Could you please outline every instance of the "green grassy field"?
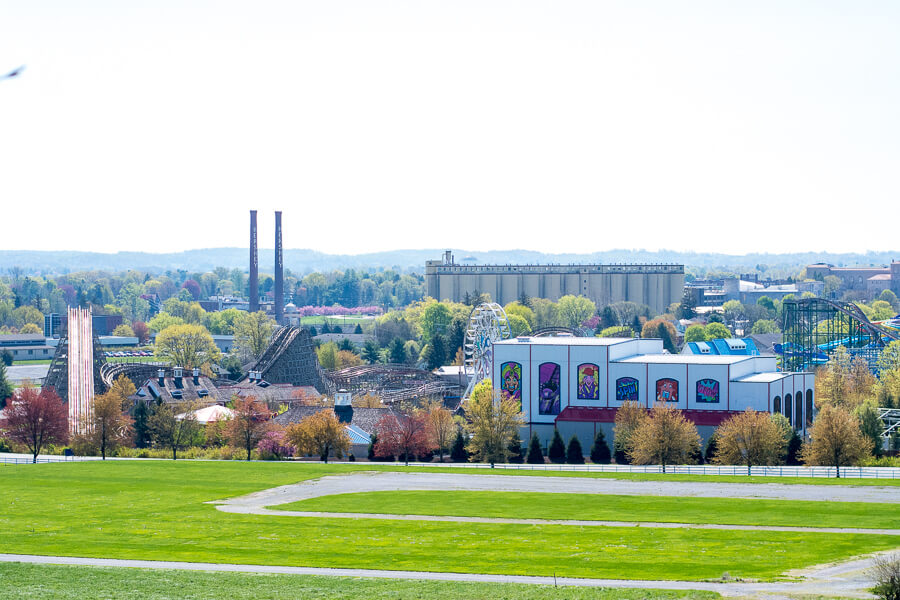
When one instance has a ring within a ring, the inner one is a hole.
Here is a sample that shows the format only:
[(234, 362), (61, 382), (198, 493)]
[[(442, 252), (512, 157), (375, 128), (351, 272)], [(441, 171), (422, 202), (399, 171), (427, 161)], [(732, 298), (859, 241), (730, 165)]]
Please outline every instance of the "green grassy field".
[(366, 466), (360, 465), (170, 461), (116, 461), (51, 464), (0, 468), (0, 488), (6, 507), (0, 514), (0, 548), (9, 553), (332, 567), (343, 567), (616, 578), (701, 580), (718, 578), (726, 571), (734, 577), (772, 579), (784, 571), (898, 546), (896, 536), (811, 533), (513, 525), (302, 518), (222, 513), (204, 502)]
[(452, 582), (388, 580), (307, 576), (138, 569), (33, 565), (17, 563), (0, 563), (0, 598), (34, 599), (81, 600), (85, 598), (126, 600), (159, 600), (177, 598), (183, 600), (205, 600), (211, 598), (227, 598), (231, 600), (292, 600), (296, 599), (381, 600), (526, 600), (712, 600), (721, 596), (712, 592), (574, 588), (510, 584), (491, 584)]
[(560, 519), (710, 523), (718, 524), (828, 527), (851, 527), (885, 529), (900, 529), (900, 505), (853, 502), (787, 501), (780, 500), (609, 495), (535, 493), (525, 492), (441, 491), (397, 491), (356, 493), (327, 496), (271, 507), (280, 510), (493, 517), (533, 519)]
[(45, 365), (49, 365), (52, 359), (46, 359), (24, 360), (14, 360), (11, 366), (28, 366)]

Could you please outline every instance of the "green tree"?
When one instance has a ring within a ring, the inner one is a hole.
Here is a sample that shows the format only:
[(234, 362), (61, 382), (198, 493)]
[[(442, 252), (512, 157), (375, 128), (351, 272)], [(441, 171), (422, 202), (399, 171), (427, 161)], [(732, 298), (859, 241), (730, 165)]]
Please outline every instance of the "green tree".
[(12, 383), (7, 379), (6, 366), (4, 362), (0, 361), (0, 411), (4, 408), (8, 399), (12, 396), (14, 389)]
[(529, 332), (534, 328), (535, 318), (535, 313), (529, 306), (525, 305), (518, 301), (507, 304), (504, 308), (508, 318), (514, 315), (522, 318), (527, 323)]
[(510, 336), (513, 338), (531, 333), (532, 330), (527, 321), (519, 315), (515, 314), (508, 314), (507, 316), (510, 328)]
[(686, 328), (684, 338), (684, 342), (703, 342), (707, 341), (705, 325), (699, 324), (693, 324)]
[(900, 312), (900, 300), (893, 291), (889, 289), (884, 289), (881, 293), (877, 299), (883, 301), (890, 303), (889, 304), (895, 312)]
[(321, 367), (326, 370), (334, 370), (339, 368), (338, 352), (339, 352), (337, 345), (333, 342), (326, 342), (318, 347), (316, 350), (318, 360)]
[(673, 326), (670, 322), (662, 321), (657, 326), (658, 333), (657, 335), (663, 342), (664, 351), (665, 350), (672, 354), (677, 353), (676, 342), (676, 334)]
[(265, 312), (260, 311), (253, 313), (242, 313), (235, 318), (233, 327), (234, 331), (234, 348), (246, 360), (258, 360), (265, 351), (269, 344), (277, 324), (273, 319), (267, 316)]
[(605, 439), (602, 429), (598, 429), (597, 434), (593, 442), (590, 453), (591, 462), (595, 464), (609, 464), (611, 460), (611, 454), (610, 449)]
[(879, 417), (876, 404), (873, 400), (869, 399), (860, 404), (854, 411), (854, 415), (859, 422), (860, 429), (862, 433), (871, 443), (871, 453), (877, 457), (882, 455), (883, 449), (883, 443), (882, 434), (884, 430), (884, 423)]
[(366, 340), (362, 353), (362, 358), (369, 364), (374, 364), (378, 362), (380, 355), (380, 351), (376, 342), (370, 339), (371, 340)]
[(566, 451), (566, 464), (584, 464), (584, 457), (582, 447), (578, 438), (577, 435), (573, 435), (570, 439)]
[(572, 328), (580, 328), (584, 322), (596, 313), (596, 305), (589, 299), (583, 296), (566, 295), (560, 298), (557, 304), (560, 319), (565, 326)]
[(201, 429), (194, 413), (196, 406), (191, 403), (186, 403), (179, 406), (177, 410), (184, 410), (184, 414), (176, 414), (176, 409), (173, 405), (163, 404), (157, 407), (148, 421), (148, 427), (154, 444), (160, 447), (172, 449), (173, 455), (173, 460), (177, 460), (177, 452), (191, 445)]
[(466, 441), (461, 428), (459, 428), (451, 448), (450, 457), (452, 462), (457, 463), (461, 463), (468, 462), (468, 452), (466, 448)]
[(771, 298), (767, 296), (761, 296), (757, 301), (758, 305), (763, 307), (767, 310), (774, 314), (776, 310), (775, 302)]
[(508, 449), (508, 457), (507, 455), (508, 462), (515, 464), (520, 464), (524, 462), (524, 451), (521, 438), (517, 429), (510, 442)]
[(217, 362), (222, 357), (209, 332), (201, 325), (184, 324), (169, 326), (157, 335), (155, 347), (155, 356), (174, 365), (190, 369)]
[(394, 338), (388, 347), (390, 363), (402, 364), (407, 361), (407, 356), (404, 341), (399, 338)]
[(545, 463), (539, 438), (536, 432), (533, 432), (530, 439), (526, 461), (529, 464), (543, 464)]
[(145, 448), (149, 446), (152, 441), (149, 420), (152, 415), (151, 407), (141, 399), (134, 406), (132, 410), (134, 439), (134, 443), (137, 448)]
[(131, 337), (135, 337), (135, 333), (129, 325), (125, 324), (121, 324), (114, 329), (112, 333), (113, 336)]
[(426, 344), (423, 354), (423, 358), (430, 369), (435, 369), (445, 364), (447, 360), (446, 353), (446, 339), (439, 333), (433, 336), (430, 343)]
[(634, 333), (631, 327), (625, 326), (617, 325), (604, 328), (597, 335), (597, 337), (606, 338), (628, 338), (633, 337)]
[(427, 343), (437, 334), (442, 334), (446, 332), (452, 318), (450, 310), (444, 303), (438, 302), (429, 302), (423, 312), (419, 324), (421, 328), (423, 340)]
[(708, 324), (705, 329), (705, 331), (708, 340), (723, 339), (727, 339), (733, 337), (731, 332), (724, 324), (712, 322)]
[(773, 320), (769, 319), (758, 319), (753, 325), (750, 331), (751, 334), (770, 334), (779, 333), (780, 330), (777, 323)]
[(554, 433), (548, 451), (548, 457), (551, 462), (561, 464), (565, 462), (566, 456), (566, 447), (557, 428), (554, 428)]
[(161, 312), (153, 317), (147, 324), (151, 332), (158, 333), (172, 326), (185, 324), (184, 320), (179, 317), (176, 317), (165, 312)]
[(836, 276), (832, 275), (824, 276), (824, 294), (826, 298), (832, 298), (833, 295), (840, 290), (842, 284), (841, 279)]

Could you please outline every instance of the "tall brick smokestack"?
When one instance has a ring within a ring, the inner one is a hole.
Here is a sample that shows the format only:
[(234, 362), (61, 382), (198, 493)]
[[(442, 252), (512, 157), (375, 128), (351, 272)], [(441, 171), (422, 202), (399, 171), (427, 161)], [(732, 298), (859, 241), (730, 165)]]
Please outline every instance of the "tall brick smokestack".
[(257, 227), (257, 210), (250, 210), (250, 239), (249, 292), (249, 312), (255, 312), (259, 311), (258, 273)]
[(275, 244), (275, 275), (274, 292), (275, 296), (274, 303), (275, 320), (279, 325), (283, 325), (284, 317), (284, 301), (283, 278), (282, 232), (281, 219), (282, 215), (281, 211), (275, 211), (275, 233), (276, 237)]

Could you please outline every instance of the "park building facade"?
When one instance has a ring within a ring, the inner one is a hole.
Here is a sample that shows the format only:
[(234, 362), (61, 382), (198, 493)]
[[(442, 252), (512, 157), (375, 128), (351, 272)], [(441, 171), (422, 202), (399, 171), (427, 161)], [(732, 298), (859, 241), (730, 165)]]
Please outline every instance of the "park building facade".
[(814, 374), (806, 372), (781, 372), (776, 370), (776, 357), (765, 355), (697, 355), (664, 353), (662, 339), (649, 339), (554, 337), (521, 337), (493, 344), (492, 375), (495, 389), (520, 401), (525, 423), (522, 433), (526, 441), (535, 431), (545, 446), (549, 442), (556, 426), (565, 440), (576, 434), (586, 453), (601, 428), (611, 449), (616, 410), (627, 401), (633, 401), (650, 410), (659, 400), (671, 403), (695, 424), (704, 442), (722, 422), (746, 409), (784, 414), (801, 436), (806, 434), (814, 415)]
[(426, 294), (432, 298), (460, 302), (479, 293), (488, 293), (494, 302), (504, 305), (523, 296), (548, 299), (554, 301), (566, 295), (585, 296), (601, 307), (620, 301), (629, 301), (648, 305), (657, 315), (665, 312), (669, 305), (681, 301), (684, 285), (684, 266), (676, 264), (548, 265), (458, 265), (448, 250), (442, 260), (426, 261), (425, 272)]

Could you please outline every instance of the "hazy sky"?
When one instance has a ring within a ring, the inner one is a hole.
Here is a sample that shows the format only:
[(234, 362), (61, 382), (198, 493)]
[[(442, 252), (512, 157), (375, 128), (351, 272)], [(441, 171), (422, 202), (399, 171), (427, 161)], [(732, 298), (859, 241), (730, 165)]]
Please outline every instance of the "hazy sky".
[(274, 209), (284, 210), (284, 247), (348, 253), (419, 247), (587, 252), (615, 248), (748, 252), (891, 250), (900, 247), (894, 235), (900, 172), (900, 3), (895, 1), (659, 2), (340, 1), (168, 2), (0, 0), (0, 72), (27, 64), (22, 77), (0, 81), (0, 249), (165, 250), (247, 245), (248, 209), (260, 210), (260, 245), (272, 247)]

